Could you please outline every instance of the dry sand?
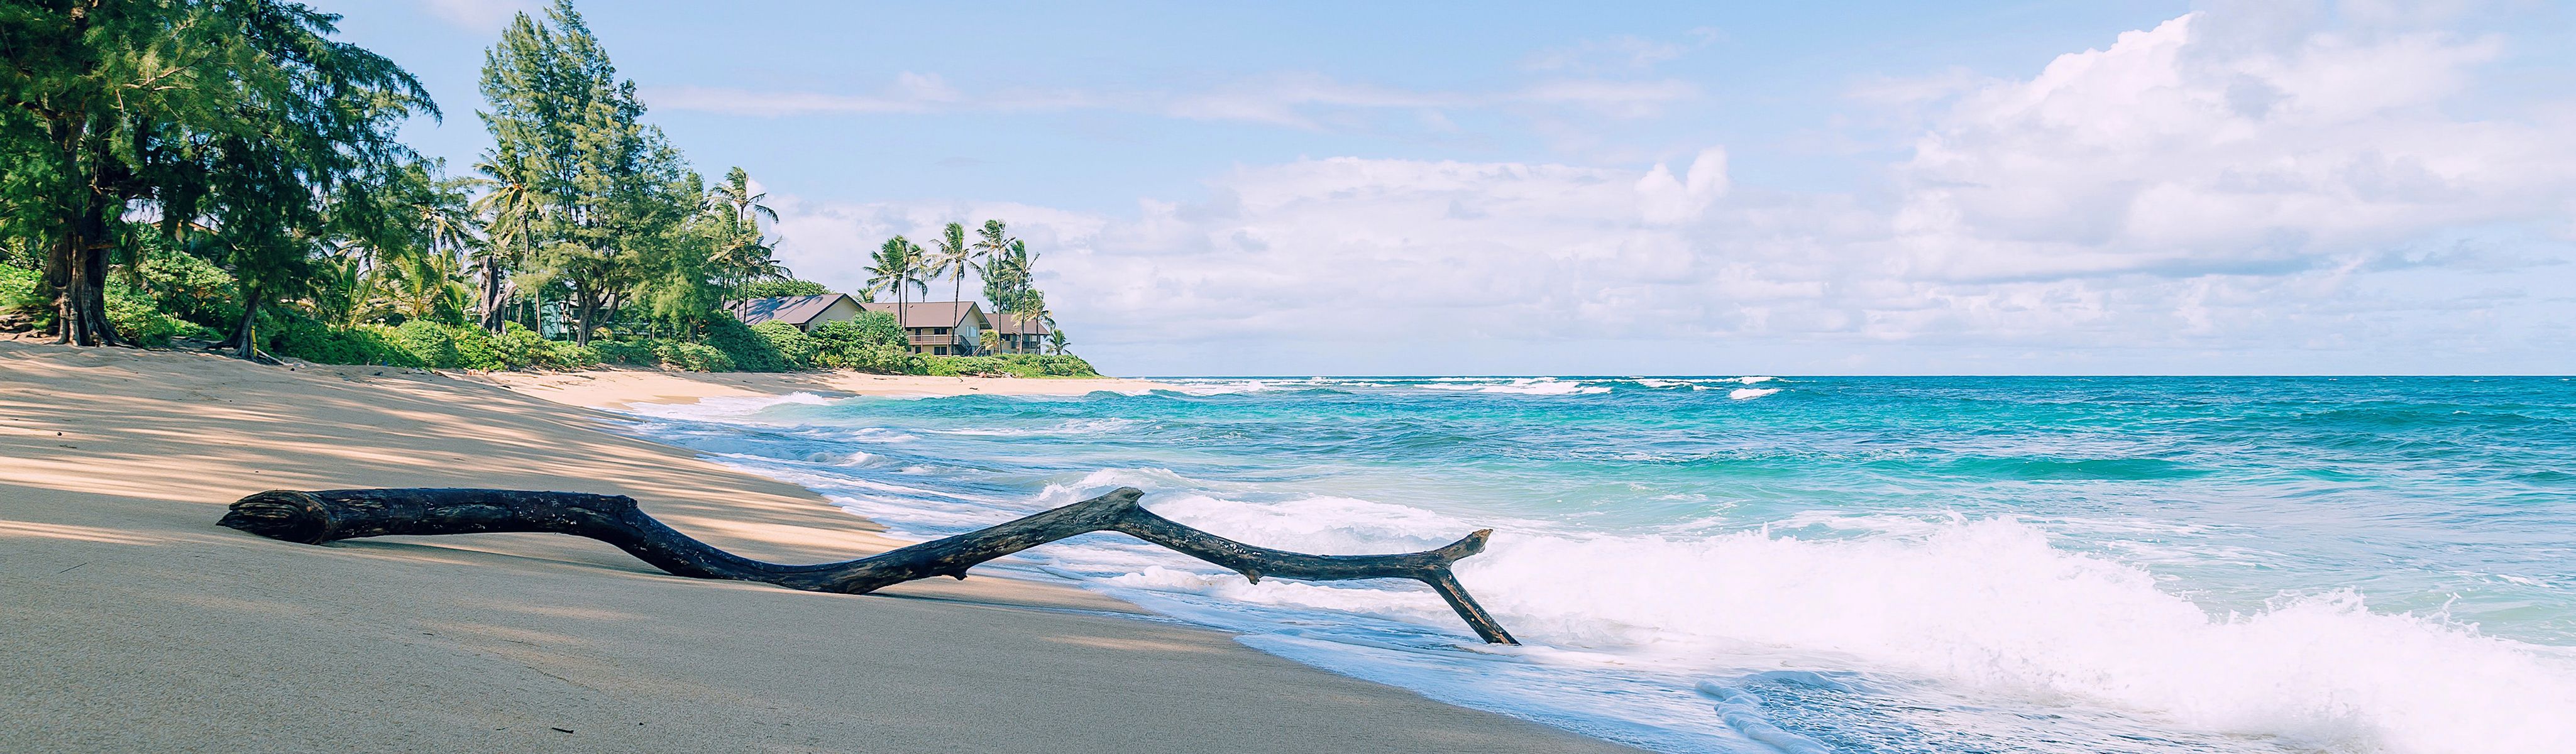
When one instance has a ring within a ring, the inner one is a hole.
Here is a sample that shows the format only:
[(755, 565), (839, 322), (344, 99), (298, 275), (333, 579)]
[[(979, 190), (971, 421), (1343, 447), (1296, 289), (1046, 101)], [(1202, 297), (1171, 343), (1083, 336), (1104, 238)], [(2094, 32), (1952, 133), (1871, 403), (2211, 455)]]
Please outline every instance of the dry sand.
[[(263, 367), (207, 355), (0, 342), (0, 751), (743, 751), (807, 752), (1622, 751), (1538, 725), (1445, 705), (1254, 652), (1215, 632), (1122, 616), (1128, 606), (1074, 589), (992, 578), (905, 584), (868, 597), (669, 577), (595, 541), (541, 533), (359, 540), (318, 547), (262, 539), (214, 525), (228, 502), (258, 489), (381, 486), (492, 486), (633, 494), (650, 513), (717, 546), (755, 557), (799, 563), (835, 559), (889, 547), (868, 525), (798, 488), (721, 468), (678, 450), (596, 430), (597, 415), (447, 375), (358, 367)], [(620, 374), (586, 376), (662, 398), (811, 389), (781, 379)], [(535, 394), (574, 392), (569, 375), (498, 379)]]

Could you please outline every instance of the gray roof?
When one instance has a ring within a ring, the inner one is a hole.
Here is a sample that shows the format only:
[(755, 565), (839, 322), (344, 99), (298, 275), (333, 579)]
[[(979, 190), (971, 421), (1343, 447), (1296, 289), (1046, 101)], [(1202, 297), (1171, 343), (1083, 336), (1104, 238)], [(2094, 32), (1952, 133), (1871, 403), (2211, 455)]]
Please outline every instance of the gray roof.
[(901, 304), (889, 302), (876, 302), (859, 304), (867, 311), (895, 314), (898, 306), (904, 307), (899, 316), (908, 327), (954, 327), (963, 322), (972, 320), (975, 327), (984, 328), (990, 325), (977, 302), (952, 302), (913, 302)]
[(805, 326), (834, 306), (837, 301), (850, 298), (844, 294), (829, 293), (820, 295), (757, 298), (727, 302), (726, 308), (746, 324), (755, 325), (772, 321), (784, 322), (792, 325)]

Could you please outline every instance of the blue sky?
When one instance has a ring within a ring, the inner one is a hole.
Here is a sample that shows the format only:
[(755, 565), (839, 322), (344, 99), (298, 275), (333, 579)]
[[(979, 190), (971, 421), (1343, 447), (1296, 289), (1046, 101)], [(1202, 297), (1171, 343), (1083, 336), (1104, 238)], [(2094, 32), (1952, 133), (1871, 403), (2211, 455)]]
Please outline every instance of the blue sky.
[[(1079, 353), (1124, 374), (1775, 373), (2576, 373), (2576, 62), (2568, 8), (2552, 3), (2112, 3), (1535, 5), (1135, 4), (1095, 7), (798, 2), (586, 4), (582, 10), (675, 141), (707, 173), (745, 166), (783, 214), (781, 256), (805, 277), (849, 289), (876, 242), (958, 220), (1006, 219), (1041, 255), (1042, 283)], [(424, 151), (464, 164), (488, 144), (474, 113), (481, 52), (522, 2), (507, 0), (320, 2), (345, 16), (343, 37), (390, 55), (428, 83), (449, 117), (405, 130)]]

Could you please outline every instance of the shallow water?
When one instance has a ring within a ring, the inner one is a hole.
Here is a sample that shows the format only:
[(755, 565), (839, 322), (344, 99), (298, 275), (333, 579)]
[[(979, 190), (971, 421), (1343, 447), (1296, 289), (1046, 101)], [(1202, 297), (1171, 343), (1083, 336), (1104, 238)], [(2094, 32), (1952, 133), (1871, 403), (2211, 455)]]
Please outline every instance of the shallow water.
[(1183, 392), (1078, 397), (718, 401), (648, 410), (632, 430), (814, 489), (900, 533), (930, 539), (1132, 485), (1159, 514), (1253, 544), (1318, 553), (1394, 552), (1438, 546), (1476, 528), (1497, 529), (1489, 551), (1459, 564), (1459, 577), (1529, 647), (1482, 647), (1430, 592), (1411, 584), (1246, 582), (1216, 568), (1114, 535), (1092, 535), (1034, 551), (1015, 567), (1108, 592), (1170, 616), (1238, 632), (1254, 648), (1453, 701), (1663, 751), (2576, 752), (2576, 383), (2559, 378), (1776, 378), (1750, 377), (1176, 380)]

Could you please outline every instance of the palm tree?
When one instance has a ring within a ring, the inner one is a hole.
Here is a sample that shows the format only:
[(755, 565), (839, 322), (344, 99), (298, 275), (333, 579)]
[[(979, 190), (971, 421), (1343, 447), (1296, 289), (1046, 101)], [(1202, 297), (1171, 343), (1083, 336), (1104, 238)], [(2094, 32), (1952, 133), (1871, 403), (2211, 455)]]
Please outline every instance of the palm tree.
[(909, 291), (916, 290), (926, 293), (927, 289), (922, 277), (921, 262), (924, 252), (919, 246), (898, 234), (886, 241), (872, 258), (876, 265), (864, 269), (872, 276), (867, 282), (871, 290), (886, 290), (896, 295), (899, 327), (908, 330), (908, 324), (905, 320)]
[(774, 224), (779, 220), (778, 213), (763, 204), (766, 192), (754, 193), (745, 170), (736, 166), (710, 189), (704, 204), (722, 218), (725, 236), (710, 260), (718, 275), (730, 288), (754, 280), (787, 278), (793, 274), (773, 257), (776, 241), (765, 236), (759, 223), (764, 218)]
[(534, 177), (519, 174), (517, 169), (522, 161), (488, 157), (473, 167), (482, 177), (471, 179), (474, 184), (485, 188), (486, 192), (470, 205), (470, 211), (486, 218), (487, 242), (479, 260), (484, 279), (481, 304), (482, 328), (496, 334), (501, 333), (508, 293), (506, 277), (509, 269), (519, 266), (534, 243), (537, 224), (543, 220), (548, 201), (535, 186)]
[(724, 179), (711, 187), (708, 199), (711, 206), (722, 209), (739, 226), (746, 226), (757, 232), (759, 219), (765, 218), (773, 224), (779, 222), (779, 215), (772, 209), (760, 203), (766, 199), (766, 192), (753, 194), (746, 171), (738, 166), (728, 171)]
[(993, 283), (996, 273), (994, 266), (1006, 253), (1008, 248), (1017, 241), (1009, 237), (1005, 222), (998, 220), (987, 220), (977, 231), (979, 237), (973, 248), (982, 264), (980, 272), (986, 280), (987, 295), (998, 310), (1008, 303), (992, 295), (998, 290)]
[(927, 273), (930, 278), (945, 276), (952, 277), (952, 301), (962, 300), (962, 278), (970, 274), (981, 274), (982, 266), (979, 262), (979, 246), (969, 246), (965, 238), (965, 230), (962, 224), (952, 222), (946, 225), (941, 239), (937, 242), (935, 252), (927, 261)]
[(432, 255), (454, 258), (462, 257), (477, 243), (480, 226), (479, 218), (466, 199), (465, 187), (474, 183), (473, 179), (443, 179), (434, 189), (434, 193), (415, 207), (422, 237)]
[(1064, 331), (1060, 329), (1054, 329), (1051, 323), (1050, 342), (1054, 354), (1061, 356), (1064, 352), (1069, 340)]
[(986, 352), (998, 352), (1002, 345), (1002, 336), (997, 330), (987, 329), (981, 332), (979, 339), (979, 347)]
[(1051, 317), (1046, 308), (1043, 295), (1037, 291), (1031, 289), (1023, 291), (1015, 297), (1010, 313), (1018, 323), (1016, 340), (1020, 346), (1025, 347), (1031, 322)]

